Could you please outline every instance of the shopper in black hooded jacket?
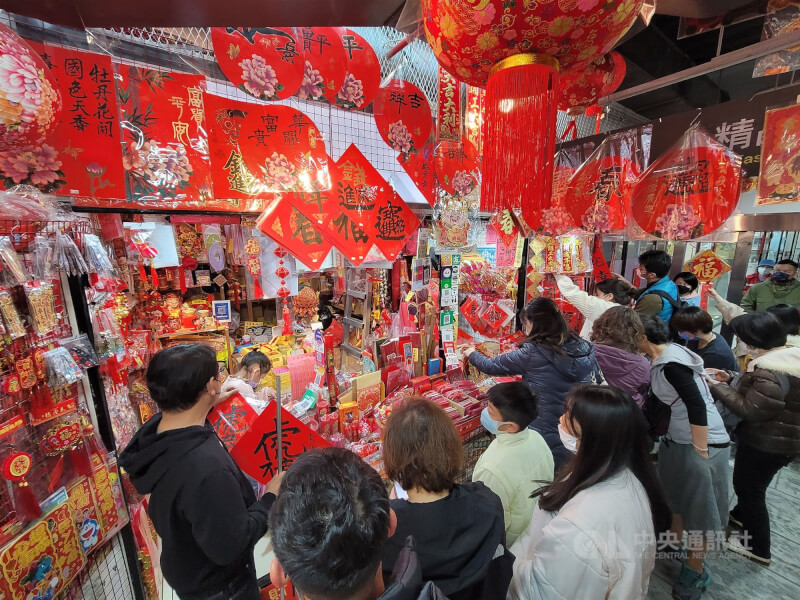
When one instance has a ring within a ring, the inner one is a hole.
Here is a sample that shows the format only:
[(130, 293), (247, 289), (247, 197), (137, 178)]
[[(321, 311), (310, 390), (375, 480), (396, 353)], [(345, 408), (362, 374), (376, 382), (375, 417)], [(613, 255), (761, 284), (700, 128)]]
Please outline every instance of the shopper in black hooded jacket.
[[(260, 597), (253, 557), (255, 543), (267, 532), (269, 510), (276, 496), (269, 492), (258, 502), (251, 485), (231, 457), (206, 419), (208, 412), (221, 400), (218, 362), (213, 349), (199, 344), (186, 344), (171, 347), (154, 355), (148, 367), (146, 379), (151, 396), (161, 410), (140, 429), (120, 456), (120, 464), (128, 473), (137, 492), (150, 495), (148, 513), (162, 541), (161, 567), (167, 581), (182, 600), (256, 600)], [(281, 478), (275, 478), (267, 490), (277, 490)]]

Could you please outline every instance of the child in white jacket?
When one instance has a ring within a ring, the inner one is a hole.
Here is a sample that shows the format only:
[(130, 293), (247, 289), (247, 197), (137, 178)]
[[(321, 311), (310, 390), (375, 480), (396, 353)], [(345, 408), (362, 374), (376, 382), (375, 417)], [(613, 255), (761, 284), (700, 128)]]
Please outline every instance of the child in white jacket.
[(595, 599), (633, 600), (646, 598), (650, 574), (654, 568), (657, 532), (669, 529), (671, 516), (654, 470), (649, 461), (649, 441), (646, 424), (636, 403), (624, 392), (610, 387), (587, 384), (576, 387), (568, 398), (567, 409), (559, 427), (564, 445), (577, 453), (571, 462), (558, 474), (554, 482), (536, 491), (539, 502), (530, 525), (510, 550), (516, 557), (508, 598), (512, 600)]

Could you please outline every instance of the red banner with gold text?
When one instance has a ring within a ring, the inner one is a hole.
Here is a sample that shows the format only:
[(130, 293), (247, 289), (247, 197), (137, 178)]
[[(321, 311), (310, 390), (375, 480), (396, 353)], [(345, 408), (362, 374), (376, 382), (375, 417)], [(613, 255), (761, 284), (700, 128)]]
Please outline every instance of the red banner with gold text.
[(458, 141), (461, 137), (461, 103), (460, 82), (439, 66), (438, 73), (438, 99), (437, 108), (438, 112), (437, 127), (437, 139), (441, 141)]

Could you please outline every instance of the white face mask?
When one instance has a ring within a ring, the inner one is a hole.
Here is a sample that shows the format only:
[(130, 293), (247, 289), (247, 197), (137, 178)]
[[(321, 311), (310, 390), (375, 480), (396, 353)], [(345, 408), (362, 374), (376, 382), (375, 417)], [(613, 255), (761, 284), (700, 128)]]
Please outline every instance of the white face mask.
[(577, 454), (578, 449), (579, 439), (574, 436), (570, 434), (559, 424), (558, 428), (561, 441), (565, 448), (574, 454)]

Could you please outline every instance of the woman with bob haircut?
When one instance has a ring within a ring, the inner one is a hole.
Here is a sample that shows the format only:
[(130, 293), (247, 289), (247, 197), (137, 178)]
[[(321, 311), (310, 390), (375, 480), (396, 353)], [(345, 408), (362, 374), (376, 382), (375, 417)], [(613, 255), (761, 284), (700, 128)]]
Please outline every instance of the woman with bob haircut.
[(558, 422), (564, 411), (564, 402), (567, 394), (574, 385), (581, 383), (602, 383), (603, 377), (596, 360), (592, 344), (571, 332), (566, 320), (553, 299), (540, 297), (531, 301), (521, 312), (521, 317), (527, 336), (519, 349), (490, 358), (472, 348), (465, 349), (464, 353), (475, 368), (488, 375), (521, 375), (524, 382), (530, 386), (537, 398), (538, 416), (529, 427), (542, 435), (553, 453), (556, 474), (572, 455), (562, 445), (558, 432)]
[[(715, 381), (725, 382), (710, 388), (714, 398), (742, 419), (736, 430), (738, 439), (733, 478), (733, 485), (739, 502), (729, 515), (730, 524), (736, 531), (728, 541), (728, 548), (760, 564), (768, 566), (771, 560), (769, 513), (766, 504), (766, 490), (777, 472), (800, 455), (800, 348), (787, 346), (787, 336), (780, 320), (771, 311), (737, 316), (729, 325), (754, 357), (743, 374), (736, 378), (732, 372), (712, 371)], [(750, 544), (742, 543), (739, 532), (748, 532)]]
[(686, 343), (687, 348), (702, 358), (705, 367), (727, 370), (738, 370), (738, 366), (732, 350), (725, 339), (713, 332), (713, 321), (711, 315), (706, 311), (698, 306), (690, 306), (674, 313), (669, 325)]
[(533, 495), (539, 499), (530, 526), (511, 548), (516, 558), (509, 594), (510, 600), (542, 600), (554, 598), (604, 598), (608, 600), (635, 600), (646, 598), (649, 580), (654, 567), (657, 534), (669, 528), (670, 514), (662, 489), (649, 458), (650, 441), (647, 424), (642, 413), (629, 395), (613, 387), (594, 385), (579, 385), (570, 392), (560, 429), (566, 445), (577, 453), (554, 482), (536, 490)]
[[(413, 535), (424, 581), (432, 581), (450, 600), (487, 599), (505, 599), (514, 560), (504, 546), (505, 536), (504, 513), (500, 498), (481, 482), (460, 484), (454, 483), (464, 463), (463, 446), (453, 423), (441, 407), (422, 397), (410, 397), (393, 411), (387, 422), (383, 437), (383, 455), (385, 471), (389, 479), (396, 481), (408, 493), (408, 500), (394, 499), (390, 504), (398, 519), (395, 533), (384, 546), (382, 562), (387, 569), (394, 564), (408, 537)], [(391, 573), (385, 572), (388, 581)]]
[(632, 396), (638, 406), (642, 407), (650, 382), (650, 363), (638, 350), (639, 344), (644, 337), (644, 329), (638, 314), (631, 307), (617, 306), (607, 311), (595, 321), (590, 338), (594, 345), (595, 356), (607, 383), (622, 390)]

